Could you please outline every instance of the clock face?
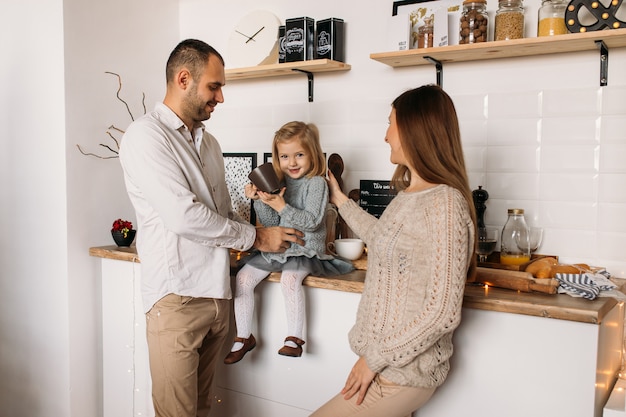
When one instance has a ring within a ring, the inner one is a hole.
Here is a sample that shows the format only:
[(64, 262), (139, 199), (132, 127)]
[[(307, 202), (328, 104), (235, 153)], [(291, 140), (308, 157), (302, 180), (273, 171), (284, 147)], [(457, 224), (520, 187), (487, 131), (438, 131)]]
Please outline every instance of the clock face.
[(280, 19), (275, 15), (268, 11), (259, 10), (252, 12), (245, 16), (239, 21), (230, 34), (228, 46), (228, 55), (226, 58), (226, 67), (231, 68), (236, 68), (253, 66), (267, 64), (273, 64), (278, 62), (278, 30), (281, 23)]

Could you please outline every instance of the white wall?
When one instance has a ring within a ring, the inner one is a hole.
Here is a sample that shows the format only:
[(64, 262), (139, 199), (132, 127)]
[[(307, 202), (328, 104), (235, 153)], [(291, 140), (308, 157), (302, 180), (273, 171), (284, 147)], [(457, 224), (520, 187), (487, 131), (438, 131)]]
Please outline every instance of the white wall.
[[(506, 208), (525, 207), (528, 221), (545, 227), (545, 241), (539, 252), (559, 255), (564, 262), (582, 262), (604, 266), (616, 276), (626, 276), (626, 164), (626, 49), (610, 50), (608, 87), (599, 87), (599, 52), (593, 51), (573, 54), (530, 57), (443, 65), (443, 86), (455, 102), (460, 119), (466, 159), (472, 190), (481, 184), (491, 195), (487, 203), (486, 224), (501, 227), (506, 220)], [(355, 0), (311, 2), (267, 1), (261, 6), (252, 0), (229, 2), (180, 0), (181, 38), (197, 37), (210, 43), (223, 53), (228, 62), (228, 38), (233, 25), (247, 12), (260, 7), (272, 11), (282, 19), (307, 15), (317, 20), (334, 16), (346, 20), (347, 40), (347, 61), (352, 67), (351, 71), (315, 75), (315, 103), (306, 102), (306, 77), (237, 81), (229, 82), (225, 89), (225, 103), (218, 107), (208, 125), (221, 141), (225, 152), (269, 152), (273, 132), (284, 122), (295, 119), (314, 122), (320, 126), (323, 147), (327, 153), (338, 152), (346, 162), (346, 183), (349, 188), (358, 188), (360, 179), (389, 179), (394, 168), (388, 162), (388, 148), (383, 140), (391, 101), (405, 89), (436, 81), (434, 66), (394, 69), (369, 58), (369, 53), (386, 51), (387, 18), (391, 15), (392, 1), (365, 3)], [(526, 36), (535, 36), (539, 0), (526, 0)], [(488, 5), (492, 17), (496, 6), (495, 0)]]
[[(3, 81), (0, 90), (0, 191), (0, 228), (3, 232), (0, 241), (0, 368), (0, 402), (3, 415), (19, 417), (52, 415), (67, 416), (69, 409), (68, 301), (66, 212), (65, 137), (65, 121), (62, 0), (46, 1), (30, 0), (3, 5), (0, 33), (1, 50), (0, 71)], [(34, 8), (39, 10), (38, 14), (30, 13)]]
[(100, 262), (88, 255), (88, 247), (113, 244), (109, 230), (114, 219), (122, 217), (134, 220), (134, 213), (127, 197), (117, 159), (102, 160), (81, 155), (75, 145), (103, 154), (97, 143), (112, 144), (104, 132), (112, 123), (123, 129), (131, 121), (122, 103), (116, 100), (117, 80), (103, 72), (112, 71), (122, 74), (124, 85), (121, 95), (128, 100), (134, 115), (142, 114), (141, 91), (146, 92), (146, 104), (150, 108), (163, 97), (165, 58), (178, 40), (178, 5), (177, 0), (139, 1), (28, 0), (4, 3), (0, 26), (3, 58), (0, 65), (3, 82), (0, 88), (0, 190), (0, 225), (5, 232), (0, 239), (0, 398), (2, 414), (14, 417), (101, 416), (100, 287)]
[[(132, 114), (137, 118), (143, 114), (142, 93), (146, 94), (145, 105), (150, 110), (164, 95), (165, 58), (178, 40), (177, 13), (177, 0), (139, 1), (110, 0), (105, 2), (90, 0), (64, 0), (65, 22), (66, 135), (68, 204), (67, 216), (72, 227), (68, 244), (69, 331), (71, 415), (75, 417), (97, 415), (101, 412), (101, 331), (99, 261), (88, 256), (88, 247), (113, 244), (110, 229), (114, 220), (121, 217), (135, 222), (134, 211), (127, 196), (118, 159), (105, 160), (81, 155), (76, 148), (77, 143), (85, 150), (100, 155), (113, 155), (97, 144), (102, 143), (115, 148), (115, 144), (105, 133), (111, 124), (123, 130), (132, 121), (123, 103), (116, 99), (118, 79), (104, 71), (117, 72), (122, 78), (121, 97), (128, 102)], [(118, 139), (122, 134), (113, 133)]]
[[(164, 95), (164, 64), (169, 51), (181, 38), (198, 37), (214, 45), (227, 56), (228, 31), (246, 11), (259, 7), (256, 1), (162, 0), (155, 1), (25, 0), (3, 3), (0, 36), (2, 48), (0, 100), (0, 226), (3, 233), (0, 242), (0, 400), (4, 414), (14, 416), (96, 416), (100, 414), (100, 291), (99, 260), (88, 257), (88, 247), (110, 244), (109, 226), (116, 217), (135, 218), (125, 193), (118, 160), (101, 160), (80, 155), (74, 145), (98, 151), (98, 143), (109, 143), (105, 130), (111, 123), (123, 128), (129, 121), (126, 111), (115, 98), (116, 80), (103, 72), (112, 70), (123, 75), (123, 94), (135, 114), (141, 113), (140, 92), (145, 91), (148, 110)], [(609, 87), (598, 88), (598, 53), (445, 65), (443, 85), (457, 103), (473, 189), (481, 183), (491, 194), (486, 215), (489, 224), (502, 225), (506, 207), (520, 206), (548, 230), (542, 252), (559, 254), (562, 258), (607, 266), (615, 275), (626, 276), (625, 168), (622, 162), (626, 156), (626, 49), (610, 52)], [(385, 51), (386, 18), (391, 14), (391, 1), (363, 3), (355, 0), (310, 2), (266, 1), (262, 5), (282, 18), (307, 15), (314, 18), (339, 17), (347, 21), (347, 57), (351, 72), (315, 76), (315, 103), (307, 103), (305, 77), (228, 82), (225, 100), (208, 124), (227, 151), (268, 152), (273, 132), (287, 120), (302, 119), (319, 124), (326, 153), (339, 152), (347, 162), (346, 184), (354, 189), (361, 178), (386, 179), (393, 172), (383, 140), (390, 101), (405, 89), (436, 80), (431, 67), (393, 69), (369, 59), (369, 53)], [(527, 0), (531, 21), (538, 5)]]

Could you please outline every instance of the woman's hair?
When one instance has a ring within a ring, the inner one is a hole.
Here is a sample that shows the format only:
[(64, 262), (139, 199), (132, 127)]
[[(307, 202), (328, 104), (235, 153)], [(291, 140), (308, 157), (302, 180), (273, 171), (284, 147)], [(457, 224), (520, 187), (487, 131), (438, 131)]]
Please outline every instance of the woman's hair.
[(166, 82), (171, 82), (180, 68), (186, 67), (194, 80), (199, 80), (204, 69), (210, 57), (215, 56), (224, 66), (224, 60), (218, 51), (209, 45), (202, 41), (194, 39), (186, 39), (179, 43), (170, 54), (166, 66)]
[(319, 136), (319, 131), (316, 125), (299, 121), (294, 121), (284, 124), (275, 134), (272, 147), (273, 168), (280, 180), (283, 180), (283, 174), (280, 168), (278, 153), (278, 144), (287, 142), (294, 139), (298, 139), (306, 152), (310, 155), (311, 163), (311, 168), (306, 177), (310, 178), (316, 176), (326, 176), (326, 169), (325, 158), (320, 145)]
[[(396, 98), (393, 103), (400, 141), (404, 155), (408, 162), (426, 182), (437, 184), (445, 184), (458, 190), (466, 200), (474, 225), (476, 225), (476, 215), (466, 170), (461, 142), (459, 125), (455, 107), (450, 97), (440, 87), (433, 85), (426, 85), (405, 92)], [(392, 181), (397, 190), (406, 189), (410, 183), (411, 175), (409, 168), (399, 164), (393, 175)], [(468, 277), (472, 277), (477, 263), (473, 256)]]

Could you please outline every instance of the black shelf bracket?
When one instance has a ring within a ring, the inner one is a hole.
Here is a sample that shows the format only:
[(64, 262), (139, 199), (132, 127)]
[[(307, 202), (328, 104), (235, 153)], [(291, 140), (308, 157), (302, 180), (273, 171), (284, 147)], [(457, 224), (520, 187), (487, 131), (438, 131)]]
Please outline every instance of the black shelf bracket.
[(596, 40), (595, 43), (598, 48), (599, 48), (600, 52), (600, 86), (604, 86), (608, 85), (608, 60), (609, 56), (607, 47), (603, 40)]
[(303, 73), (307, 75), (308, 83), (308, 100), (309, 102), (313, 102), (314, 82), (314, 77), (312, 72), (307, 71), (300, 69), (294, 68), (291, 70)]
[(442, 64), (440, 61), (429, 56), (424, 56), (423, 58), (430, 62), (431, 64), (435, 65), (436, 71), (436, 79), (437, 85), (441, 87), (442, 85), (443, 71)]

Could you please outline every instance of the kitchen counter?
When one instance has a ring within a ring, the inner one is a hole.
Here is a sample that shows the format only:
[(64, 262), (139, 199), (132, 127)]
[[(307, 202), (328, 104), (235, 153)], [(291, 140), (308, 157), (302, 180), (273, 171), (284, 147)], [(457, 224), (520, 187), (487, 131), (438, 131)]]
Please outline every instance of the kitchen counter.
[[(595, 300), (591, 301), (566, 295), (553, 295), (538, 293), (527, 293), (475, 284), (467, 284), (465, 292), (464, 307), (485, 310), (519, 314), (588, 323), (600, 324), (605, 316), (618, 302), (612, 297), (600, 297)], [(336, 277), (318, 277), (310, 276), (305, 279), (303, 285), (310, 287), (356, 293), (361, 293), (364, 284), (366, 260), (365, 256), (354, 263), (358, 270)], [(90, 248), (89, 252), (91, 256), (110, 259), (134, 262), (139, 262), (135, 247), (119, 247), (113, 245)], [(266, 279), (271, 282), (279, 282), (281, 274), (273, 273)], [(237, 254), (233, 252), (232, 263), (236, 262)]]
[[(614, 385), (621, 365), (624, 315), (623, 303), (607, 296), (591, 301), (566, 295), (533, 293), (468, 284), (465, 290), (462, 322), (454, 335), (455, 353), (451, 360), (451, 371), (446, 382), (419, 412), (420, 417), (453, 417), (461, 415), (524, 417), (550, 417), (558, 415), (573, 417), (599, 417)], [(282, 290), (276, 283), (280, 278), (280, 274), (272, 274), (256, 288), (256, 306), (253, 332), (258, 342), (257, 348), (246, 356), (242, 366), (218, 364), (212, 416), (269, 415), (277, 417), (305, 417), (340, 390), (356, 358), (345, 338), (353, 325), (365, 279), (366, 258), (354, 261), (357, 271), (331, 278), (307, 277), (304, 282), (307, 307), (304, 354), (300, 359), (288, 358), (276, 354), (285, 336), (286, 323)], [(141, 267), (134, 247), (104, 246), (91, 248), (89, 254), (101, 260), (103, 382), (103, 417), (137, 414), (153, 416), (143, 305), (141, 297)], [(231, 260), (233, 267), (239, 253), (233, 253)]]

